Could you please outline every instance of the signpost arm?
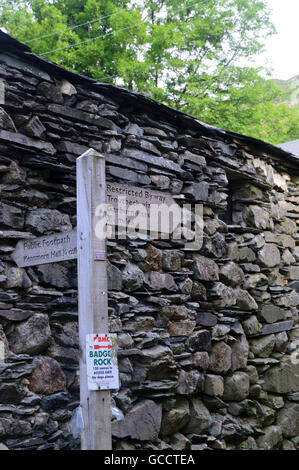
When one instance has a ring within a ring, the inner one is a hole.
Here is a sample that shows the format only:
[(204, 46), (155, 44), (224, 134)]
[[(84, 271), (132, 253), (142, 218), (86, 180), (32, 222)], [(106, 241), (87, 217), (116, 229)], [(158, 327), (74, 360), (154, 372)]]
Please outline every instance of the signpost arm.
[(80, 363), (80, 397), (84, 424), (84, 428), (81, 434), (81, 446), (83, 450), (108, 450), (112, 449), (110, 398), (110, 391), (88, 391), (85, 349), (87, 334), (108, 332), (108, 294), (106, 260), (106, 256), (101, 260), (95, 260), (95, 252), (101, 252), (106, 254), (106, 242), (104, 238), (98, 239), (95, 235), (95, 206), (106, 202), (105, 157), (94, 150), (90, 149), (77, 159), (77, 232), (79, 319)]

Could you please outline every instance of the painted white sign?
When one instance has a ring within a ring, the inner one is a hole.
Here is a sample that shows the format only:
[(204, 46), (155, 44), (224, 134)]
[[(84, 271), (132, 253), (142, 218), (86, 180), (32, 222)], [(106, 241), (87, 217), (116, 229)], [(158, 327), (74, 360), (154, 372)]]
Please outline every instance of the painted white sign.
[(52, 235), (34, 238), (26, 240), (22, 240), (18, 242), (15, 250), (12, 255), (13, 259), (19, 267), (24, 267), (50, 263), (63, 261), (77, 258), (77, 233), (75, 229), (74, 231), (59, 233)]
[(111, 390), (119, 388), (119, 376), (117, 358), (117, 335), (108, 333), (98, 333), (96, 334), (90, 334), (86, 335), (86, 356), (87, 374), (88, 390)]

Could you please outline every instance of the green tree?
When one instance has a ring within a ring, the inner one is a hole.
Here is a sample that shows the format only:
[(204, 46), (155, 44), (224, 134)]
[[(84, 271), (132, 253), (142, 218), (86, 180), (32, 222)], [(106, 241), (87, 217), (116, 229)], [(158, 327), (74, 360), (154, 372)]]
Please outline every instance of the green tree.
[(143, 93), (183, 111), (191, 113), (209, 124), (271, 141), (275, 143), (299, 137), (298, 111), (281, 104), (278, 89), (273, 82), (262, 79), (254, 68), (239, 66), (240, 60), (249, 61), (262, 50), (264, 38), (275, 31), (269, 20), (269, 13), (265, 0), (65, 0), (3, 0), (0, 6), (0, 23), (10, 34), (31, 46), (33, 52), (40, 54), (73, 70), (94, 77), (100, 81), (114, 83)]

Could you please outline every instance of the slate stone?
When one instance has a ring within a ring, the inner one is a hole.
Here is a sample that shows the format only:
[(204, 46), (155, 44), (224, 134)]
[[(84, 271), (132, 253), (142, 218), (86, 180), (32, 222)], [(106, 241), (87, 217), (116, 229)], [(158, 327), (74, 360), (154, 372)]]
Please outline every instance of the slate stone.
[(12, 383), (1, 383), (0, 386), (0, 403), (3, 404), (12, 404), (16, 405), (19, 404), (23, 397), (24, 393), (21, 387), (16, 384)]
[(194, 263), (194, 264), (193, 268), (195, 273), (195, 278), (202, 281), (214, 281), (219, 279), (219, 270), (218, 266), (213, 260), (200, 255), (193, 255)]
[(63, 408), (67, 405), (69, 404), (69, 397), (67, 392), (60, 392), (52, 394), (51, 394), (47, 396), (44, 396), (41, 401), (41, 407), (45, 410), (54, 410), (59, 408)]
[(209, 411), (203, 403), (199, 398), (193, 398), (190, 403), (190, 418), (189, 422), (185, 428), (183, 429), (184, 433), (194, 433), (199, 434), (207, 430), (211, 423), (211, 416)]
[(283, 320), (285, 317), (285, 311), (277, 306), (276, 306), (272, 304), (263, 304), (261, 308), (259, 315), (261, 319), (271, 324), (280, 320)]
[(263, 377), (264, 380), (262, 386), (265, 391), (272, 392), (280, 394), (291, 392), (295, 392), (299, 391), (299, 361), (295, 358), (288, 355), (285, 355), (281, 360), (279, 365), (272, 367), (266, 371)]
[(289, 438), (298, 436), (299, 430), (299, 404), (295, 403), (287, 403), (284, 408), (281, 409), (278, 413), (277, 420), (277, 424), (281, 426), (283, 436)]
[(25, 133), (30, 136), (35, 138), (39, 138), (43, 136), (43, 135), (46, 131), (46, 127), (43, 125), (38, 116), (33, 116), (28, 122), (24, 128)]
[(249, 392), (249, 378), (247, 374), (243, 372), (239, 371), (230, 376), (224, 378), (224, 386), (223, 401), (242, 401), (248, 396)]
[(266, 243), (263, 248), (259, 251), (258, 256), (260, 262), (261, 262), (262, 266), (269, 267), (273, 267), (279, 265), (280, 261), (280, 252), (275, 244), (267, 243)]
[(171, 435), (180, 430), (187, 424), (189, 417), (190, 412), (188, 400), (183, 398), (178, 398), (175, 402), (173, 408), (168, 411), (163, 412), (162, 418), (161, 429), (161, 434), (164, 436)]
[(275, 336), (273, 335), (267, 335), (267, 336), (257, 339), (255, 339), (251, 340), (250, 347), (251, 350), (256, 356), (261, 357), (269, 357), (271, 354), (273, 350), (275, 343)]
[(0, 317), (10, 321), (17, 321), (15, 322), (23, 321), (27, 319), (31, 316), (32, 316), (34, 312), (32, 311), (28, 311), (21, 309), (12, 309), (8, 310), (0, 310)]
[(234, 287), (238, 286), (237, 285), (241, 286), (245, 279), (245, 276), (243, 270), (235, 263), (231, 261), (223, 265), (220, 270), (219, 275), (220, 280), (225, 283)]
[(40, 357), (39, 362), (37, 366), (29, 377), (29, 389), (33, 392), (37, 394), (49, 395), (59, 391), (65, 391), (67, 383), (65, 375), (60, 366), (58, 362), (52, 358), (46, 357)]
[(110, 290), (122, 291), (122, 274), (120, 270), (114, 265), (109, 262), (107, 262), (107, 268), (108, 288)]
[(123, 157), (130, 157), (139, 161), (145, 162), (149, 165), (151, 165), (167, 169), (172, 171), (176, 173), (182, 173), (183, 171), (181, 167), (177, 164), (171, 161), (162, 157), (153, 156), (152, 154), (137, 149), (125, 148), (122, 152)]
[(117, 166), (107, 166), (107, 172), (113, 176), (120, 179), (130, 181), (131, 183), (135, 183), (144, 185), (148, 185), (151, 183), (151, 179), (146, 175), (141, 174), (134, 172), (134, 171), (116, 167)]
[(48, 104), (48, 110), (52, 113), (57, 114), (75, 121), (84, 122), (94, 125), (104, 129), (109, 129), (113, 130), (116, 129), (116, 125), (110, 120), (102, 117), (79, 110), (65, 106), (62, 106), (58, 104)]
[(173, 278), (171, 274), (165, 273), (160, 273), (153, 271), (150, 272), (145, 274), (144, 281), (144, 282), (150, 289), (155, 291), (157, 290), (161, 290), (165, 289), (169, 291), (176, 292), (178, 289)]
[(157, 439), (161, 428), (162, 412), (162, 406), (151, 400), (142, 400), (135, 405), (127, 414), (124, 420), (112, 422), (112, 435), (119, 438), (129, 437), (141, 441), (152, 441)]
[(186, 320), (182, 320), (178, 322), (172, 322), (169, 327), (168, 332), (170, 336), (188, 336), (188, 338), (193, 331), (196, 325), (195, 321)]
[(217, 316), (209, 312), (198, 312), (196, 319), (196, 323), (199, 325), (207, 327), (211, 327), (216, 325), (217, 321)]
[(24, 212), (20, 208), (3, 203), (0, 203), (0, 224), (5, 227), (10, 227), (16, 230), (19, 230), (23, 229), (24, 225)]
[(36, 138), (27, 137), (23, 134), (10, 132), (4, 130), (0, 130), (0, 140), (10, 145), (15, 145), (35, 150), (41, 151), (47, 154), (52, 155), (56, 154), (56, 150), (51, 143), (36, 139)]
[(215, 397), (216, 396), (222, 397), (224, 390), (224, 384), (222, 376), (207, 374), (205, 377), (204, 389), (204, 393), (207, 395)]
[(267, 450), (272, 450), (276, 448), (281, 442), (282, 440), (282, 434), (281, 427), (279, 426), (271, 425), (273, 426), (269, 426), (263, 430), (263, 435), (257, 438), (257, 444), (260, 449)]
[(207, 330), (201, 330), (197, 331), (194, 331), (190, 336), (188, 340), (188, 345), (189, 349), (193, 352), (202, 351), (210, 351), (211, 347), (211, 333)]
[(1, 107), (0, 108), (0, 127), (4, 129), (12, 132), (16, 132), (16, 128), (14, 123), (12, 119), (6, 111)]
[(13, 333), (9, 337), (10, 350), (17, 354), (37, 354), (45, 350), (49, 346), (51, 339), (51, 332), (48, 320), (48, 316), (45, 314), (36, 313), (25, 321), (17, 324)]
[(181, 369), (178, 379), (178, 385), (176, 389), (176, 394), (184, 396), (189, 396), (194, 394), (198, 394), (199, 392), (203, 391), (204, 380), (203, 375), (198, 372), (199, 371), (194, 370), (187, 372)]
[(40, 209), (34, 209), (28, 212), (25, 220), (25, 224), (26, 228), (32, 229), (40, 234), (42, 234), (51, 231), (57, 231), (61, 232), (66, 231), (71, 231), (72, 227), (69, 216), (58, 211), (53, 209), (48, 209), (42, 208)]
[(294, 325), (294, 320), (289, 320), (287, 321), (274, 323), (267, 325), (263, 325), (262, 329), (261, 330), (261, 334), (268, 335), (268, 334), (277, 333), (284, 331), (288, 331), (292, 329)]
[(89, 148), (90, 147), (85, 146), (69, 141), (60, 141), (57, 147), (57, 151), (58, 150), (61, 152), (71, 153), (75, 155), (79, 156), (85, 153)]
[(232, 352), (232, 371), (238, 370), (239, 369), (243, 369), (246, 367), (249, 353), (249, 345), (248, 343), (245, 335), (241, 335), (240, 339), (234, 342), (230, 345)]
[(232, 364), (232, 351), (229, 345), (222, 341), (213, 345), (210, 356), (209, 366), (209, 370), (217, 374), (227, 373), (231, 368)]

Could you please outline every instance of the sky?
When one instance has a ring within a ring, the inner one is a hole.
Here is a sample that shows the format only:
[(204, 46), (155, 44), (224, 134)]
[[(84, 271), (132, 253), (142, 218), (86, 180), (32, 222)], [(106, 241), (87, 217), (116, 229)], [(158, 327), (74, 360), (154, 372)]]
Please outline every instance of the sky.
[(272, 22), (275, 26), (277, 31), (277, 35), (269, 37), (266, 41), (266, 51), (257, 59), (256, 64), (261, 65), (272, 66), (273, 70), (271, 74), (273, 78), (277, 78), (285, 80), (289, 79), (296, 75), (299, 75), (299, 56), (298, 52), (299, 42), (299, 0), (267, 0), (268, 5), (272, 10)]

